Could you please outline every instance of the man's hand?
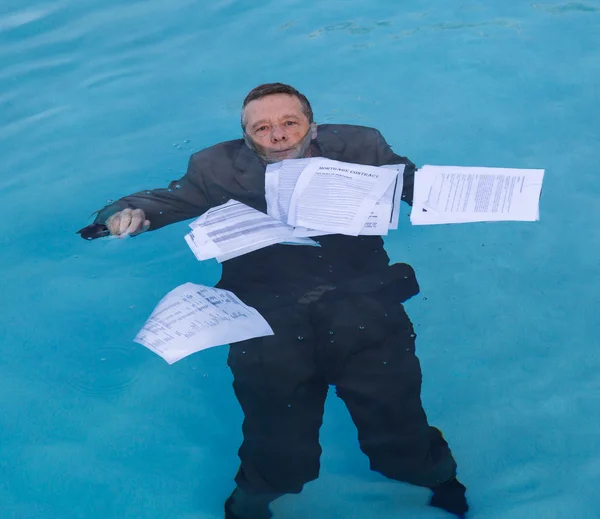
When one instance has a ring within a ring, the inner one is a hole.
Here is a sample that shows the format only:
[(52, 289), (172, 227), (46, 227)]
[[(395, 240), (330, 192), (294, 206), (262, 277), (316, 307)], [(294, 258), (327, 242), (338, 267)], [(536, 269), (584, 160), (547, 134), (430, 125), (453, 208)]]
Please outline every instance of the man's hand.
[(133, 236), (137, 235), (148, 230), (150, 226), (150, 221), (146, 219), (144, 211), (140, 209), (125, 209), (110, 216), (105, 224), (112, 235), (123, 237), (128, 235)]

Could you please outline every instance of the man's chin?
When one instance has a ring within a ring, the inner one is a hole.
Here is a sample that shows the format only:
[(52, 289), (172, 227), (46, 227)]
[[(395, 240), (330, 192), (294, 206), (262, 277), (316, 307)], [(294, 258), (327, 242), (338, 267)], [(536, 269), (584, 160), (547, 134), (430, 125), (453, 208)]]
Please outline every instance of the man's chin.
[(299, 158), (299, 151), (295, 148), (279, 151), (275, 151), (271, 150), (265, 154), (266, 157), (269, 162), (277, 162), (288, 159), (294, 159)]

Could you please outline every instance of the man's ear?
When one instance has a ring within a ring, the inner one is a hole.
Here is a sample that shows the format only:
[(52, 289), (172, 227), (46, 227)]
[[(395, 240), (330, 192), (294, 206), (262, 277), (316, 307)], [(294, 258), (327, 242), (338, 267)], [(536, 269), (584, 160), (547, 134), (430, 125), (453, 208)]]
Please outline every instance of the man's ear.
[(311, 136), (311, 140), (313, 140), (317, 138), (317, 125), (314, 121), (310, 126)]

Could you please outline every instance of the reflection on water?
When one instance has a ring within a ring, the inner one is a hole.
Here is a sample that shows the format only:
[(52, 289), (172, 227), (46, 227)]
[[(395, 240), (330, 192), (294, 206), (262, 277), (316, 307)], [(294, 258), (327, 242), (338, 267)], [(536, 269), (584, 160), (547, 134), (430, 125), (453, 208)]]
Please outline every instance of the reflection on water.
[[(205, 6), (188, 0), (117, 3), (8, 0), (0, 9), (0, 148), (4, 162), (0, 179), (2, 271), (0, 389), (4, 396), (0, 418), (0, 510), (2, 518), (164, 518), (221, 517), (223, 502), (233, 488), (242, 416), (231, 387), (226, 348), (215, 348), (169, 366), (131, 341), (158, 300), (171, 289), (187, 281), (214, 285), (221, 274), (217, 263), (197, 263), (183, 241), (185, 222), (130, 240), (82, 241), (74, 234), (106, 200), (166, 184), (182, 175), (191, 152), (239, 136), (239, 105), (247, 90), (264, 81), (282, 81), (295, 85), (311, 99), (317, 122), (361, 124), (378, 127), (396, 152), (418, 163), (548, 168), (539, 225), (510, 224), (410, 227), (405, 206), (399, 230), (384, 239), (392, 262), (409, 262), (416, 270), (422, 294), (405, 305), (418, 334), (417, 351), (424, 371), (423, 402), (431, 422), (442, 429), (459, 464), (459, 476), (468, 486), (473, 518), (595, 517), (597, 508), (598, 422), (597, 289), (600, 234), (591, 225), (600, 192), (596, 175), (598, 111), (598, 6), (593, 2), (420, 4), (391, 2), (338, 4), (266, 3), (218, 1)], [(367, 458), (359, 451), (356, 430), (342, 402), (330, 394), (320, 438), (323, 447), (321, 477), (297, 496), (285, 496), (274, 504), (275, 517), (445, 517), (427, 506), (428, 491), (398, 484), (370, 471)]]

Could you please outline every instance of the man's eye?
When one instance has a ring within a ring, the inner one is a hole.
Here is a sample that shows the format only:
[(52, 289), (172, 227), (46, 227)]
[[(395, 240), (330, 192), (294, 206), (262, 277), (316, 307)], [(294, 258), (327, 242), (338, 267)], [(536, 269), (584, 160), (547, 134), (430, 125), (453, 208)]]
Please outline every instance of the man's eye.
[(284, 124), (287, 126), (295, 125), (297, 123), (294, 121), (286, 121)]
[(257, 127), (256, 132), (258, 132), (264, 131), (268, 128), (266, 126), (262, 126), (258, 128)]

